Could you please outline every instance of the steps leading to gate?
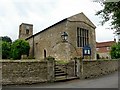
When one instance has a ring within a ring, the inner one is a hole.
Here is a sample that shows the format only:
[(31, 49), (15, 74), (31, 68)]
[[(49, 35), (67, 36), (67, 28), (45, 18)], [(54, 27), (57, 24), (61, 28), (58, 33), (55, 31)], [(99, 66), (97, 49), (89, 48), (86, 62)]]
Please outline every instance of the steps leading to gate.
[(67, 73), (64, 71), (60, 69), (58, 65), (56, 65), (55, 68), (55, 81), (66, 80)]

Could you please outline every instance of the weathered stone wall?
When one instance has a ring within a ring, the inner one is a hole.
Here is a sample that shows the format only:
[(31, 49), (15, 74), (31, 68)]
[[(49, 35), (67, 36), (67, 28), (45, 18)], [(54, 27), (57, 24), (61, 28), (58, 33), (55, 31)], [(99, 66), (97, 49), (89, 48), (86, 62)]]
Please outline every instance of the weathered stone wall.
[[(79, 57), (82, 56), (82, 47), (77, 47), (77, 27), (87, 29), (85, 30), (89, 30), (89, 43), (92, 51), (91, 55), (91, 59), (97, 60), (96, 59), (96, 42), (95, 37), (96, 39), (95, 33), (95, 29), (93, 28), (89, 25), (83, 22), (76, 22), (78, 21), (74, 22), (70, 21), (68, 25), (68, 30), (69, 28), (68, 33), (70, 37), (68, 38), (70, 38), (69, 41), (70, 43), (71, 41), (72, 45), (76, 48), (76, 52), (72, 46), (71, 47), (71, 52), (70, 50), (71, 54), (69, 55), (74, 56), (73, 58), (77, 56)], [(77, 50), (77, 55), (76, 53)]]
[[(79, 27), (89, 30), (89, 41), (92, 51), (93, 51), (92, 54), (91, 58), (94, 59), (96, 58), (96, 50), (95, 46), (96, 48), (95, 35), (95, 30), (93, 28), (86, 24), (81, 22), (76, 22), (64, 21), (59, 24), (55, 25), (55, 26), (48, 29), (39, 34), (34, 37), (34, 46), (33, 43), (33, 38), (29, 39), (28, 40), (29, 43), (31, 48), (30, 51), (30, 56), (33, 52), (34, 50), (34, 55), (36, 59), (43, 59), (44, 57), (44, 50), (46, 50), (47, 56), (52, 56), (56, 58), (56, 60), (71, 60), (69, 59), (79, 56), (83, 57), (82, 56), (82, 49), (81, 47), (77, 47), (77, 36), (76, 31), (77, 33), (77, 27)], [(61, 35), (63, 32), (67, 32), (68, 34), (68, 43), (64, 43), (62, 42)]]
[[(47, 28), (44, 30), (34, 35), (31, 38), (27, 39), (29, 43), (31, 48), (30, 49), (30, 54), (31, 56), (33, 52), (34, 54), (32, 55), (34, 55), (36, 59), (43, 59), (44, 57), (44, 56), (51, 56), (55, 58), (57, 59), (55, 60), (70, 60), (72, 58), (80, 56), (82, 57), (82, 47), (77, 47), (77, 27), (82, 28), (89, 30), (89, 43), (92, 50), (91, 58), (94, 59), (96, 59), (96, 51), (95, 28), (93, 24), (92, 26), (90, 20), (85, 16), (81, 14), (76, 15), (74, 17), (63, 20), (56, 24)], [(61, 38), (61, 34), (63, 34), (63, 32), (67, 32), (68, 34), (68, 43), (63, 43)], [(44, 55), (44, 51), (46, 51), (46, 55), (45, 55)]]
[(106, 52), (102, 53), (98, 53), (100, 57), (100, 58), (107, 59), (111, 59), (111, 57), (110, 52)]
[(98, 77), (102, 75), (108, 74), (118, 70), (118, 60), (103, 60), (105, 61), (100, 60), (98, 61), (84, 61), (83, 64), (83, 73), (81, 73), (82, 77), (80, 78), (84, 79)]
[[(28, 84), (44, 82), (54, 82), (54, 61), (42, 61), (28, 60), (24, 61), (16, 60), (13, 61), (9, 60), (10, 61), (6, 60), (5, 61), (0, 61), (1, 62), (2, 62), (2, 81), (3, 85), (10, 84)], [(98, 77), (102, 75), (108, 74), (113, 72), (117, 70), (118, 70), (118, 60), (107, 60), (103, 61), (83, 61), (83, 70), (80, 65), (82, 64), (77, 64), (76, 71), (77, 70), (75, 73), (75, 68), (73, 64), (75, 62), (68, 64), (67, 69), (68, 77), (72, 77), (76, 75), (77, 72), (77, 76), (81, 79), (93, 78)], [(61, 68), (65, 68), (63, 67), (61, 66)], [(81, 69), (77, 69), (77, 68), (81, 67), (79, 68)], [(66, 69), (62, 69), (65, 70), (66, 70)], [(77, 71), (79, 70), (79, 72)], [(78, 63), (78, 60), (77, 61)]]
[[(22, 23), (19, 27), (19, 39), (24, 39), (32, 35), (33, 35), (33, 25), (32, 24), (28, 24)], [(28, 33), (26, 33), (26, 30), (28, 30)]]
[(34, 60), (29, 61), (31, 60), (27, 61), (29, 60), (25, 61), (19, 61), (15, 60), (17, 61), (2, 61), (2, 81), (3, 85), (6, 84), (21, 84), (28, 83), (28, 84), (40, 82), (46, 82), (47, 80), (47, 73), (48, 75), (47, 70), (47, 62), (43, 61), (45, 62), (37, 61), (32, 61)]

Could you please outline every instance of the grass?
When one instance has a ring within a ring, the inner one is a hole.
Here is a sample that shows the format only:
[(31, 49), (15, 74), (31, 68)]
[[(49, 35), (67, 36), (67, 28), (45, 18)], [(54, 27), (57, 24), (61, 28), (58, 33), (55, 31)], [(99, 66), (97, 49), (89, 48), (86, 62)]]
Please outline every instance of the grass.
[(70, 61), (62, 60), (56, 61), (58, 64), (66, 64)]

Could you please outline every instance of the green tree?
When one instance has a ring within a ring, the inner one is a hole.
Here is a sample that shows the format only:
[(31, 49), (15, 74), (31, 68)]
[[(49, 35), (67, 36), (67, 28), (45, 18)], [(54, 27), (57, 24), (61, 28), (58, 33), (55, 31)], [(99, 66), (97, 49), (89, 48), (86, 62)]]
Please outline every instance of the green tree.
[(11, 38), (7, 36), (0, 37), (3, 39), (1, 40), (7, 42), (12, 43), (12, 42)]
[(10, 57), (11, 44), (12, 42), (11, 38), (7, 36), (1, 36), (0, 39), (0, 54), (1, 56), (0, 57), (3, 59), (9, 59)]
[(2, 59), (9, 59), (10, 57), (11, 45), (9, 42), (2, 41)]
[(120, 42), (119, 42), (115, 44), (111, 47), (111, 53), (110, 51), (111, 57), (112, 59), (116, 59), (120, 58)]
[(28, 56), (29, 55), (29, 51), (30, 47), (28, 42), (27, 41), (18, 39), (19, 40), (14, 41), (11, 47), (11, 52), (13, 60), (14, 59), (21, 59), (21, 55), (27, 55)]
[(110, 29), (116, 29), (116, 32), (120, 32), (119, 30), (120, 28), (120, 1), (118, 2), (100, 2), (101, 4), (104, 8), (96, 13), (96, 15), (98, 15), (102, 16), (102, 20), (103, 19), (101, 23), (102, 23), (102, 25), (106, 22), (111, 20), (111, 22), (112, 28)]

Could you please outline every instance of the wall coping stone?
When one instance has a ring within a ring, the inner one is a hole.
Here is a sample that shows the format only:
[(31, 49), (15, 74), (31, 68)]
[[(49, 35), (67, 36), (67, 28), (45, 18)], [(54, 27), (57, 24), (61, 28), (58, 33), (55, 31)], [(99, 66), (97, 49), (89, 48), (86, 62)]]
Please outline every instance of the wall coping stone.
[(120, 59), (116, 59), (106, 60), (108, 59), (104, 60), (100, 59), (101, 60), (83, 60), (83, 62), (98, 62), (111, 61), (120, 61)]
[(22, 62), (20, 63), (25, 62), (23, 63), (32, 62), (37, 62), (44, 63), (48, 61), (35, 60), (0, 60), (1, 63), (8, 62), (14, 62), (12, 63), (16, 62), (14, 63), (18, 62)]

